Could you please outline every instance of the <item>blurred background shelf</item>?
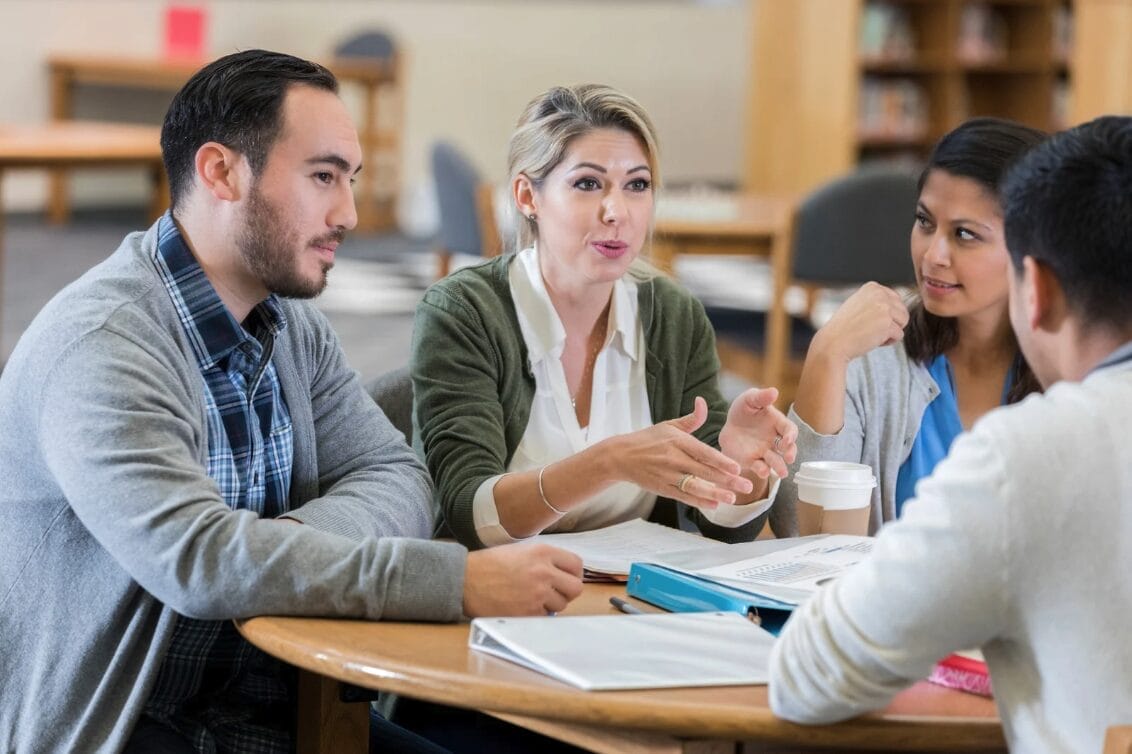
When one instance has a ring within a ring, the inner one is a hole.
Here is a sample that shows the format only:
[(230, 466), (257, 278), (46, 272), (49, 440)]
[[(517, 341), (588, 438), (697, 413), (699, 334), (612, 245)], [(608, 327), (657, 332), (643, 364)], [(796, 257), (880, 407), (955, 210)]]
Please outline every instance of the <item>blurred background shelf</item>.
[(1132, 113), (1132, 0), (789, 0), (759, 0), (751, 6), (754, 28), (744, 178), (745, 189), (761, 192), (803, 192), (847, 172), (863, 161), (923, 159), (939, 137), (972, 116), (1008, 117), (1045, 130), (1057, 130), (1106, 113)]

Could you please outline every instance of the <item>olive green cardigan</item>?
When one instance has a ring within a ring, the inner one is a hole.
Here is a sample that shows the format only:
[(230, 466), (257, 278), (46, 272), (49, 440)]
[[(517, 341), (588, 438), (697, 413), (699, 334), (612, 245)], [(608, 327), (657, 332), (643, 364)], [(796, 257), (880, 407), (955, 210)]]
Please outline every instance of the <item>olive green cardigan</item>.
[[(482, 547), (473, 522), (473, 498), (485, 479), (504, 473), (526, 430), (536, 385), (510, 291), (508, 272), (513, 253), (460, 270), (430, 287), (416, 311), (411, 368), (414, 391), (413, 430), (415, 447), (425, 460), (436, 486), (441, 531), (449, 531), (467, 547)], [(699, 301), (670, 279), (658, 276), (638, 282), (639, 313), (646, 343), (646, 387), (653, 422), (661, 422), (693, 412), (695, 396), (704, 396), (709, 408), (708, 421), (694, 434), (702, 441), (715, 447), (729, 407), (718, 387), (719, 366), (713, 330)], [(682, 520), (695, 524), (705, 536), (729, 542), (752, 540), (762, 527), (766, 512), (740, 527), (730, 528), (711, 523), (696, 509), (668, 498), (659, 498), (649, 519), (678, 528)]]

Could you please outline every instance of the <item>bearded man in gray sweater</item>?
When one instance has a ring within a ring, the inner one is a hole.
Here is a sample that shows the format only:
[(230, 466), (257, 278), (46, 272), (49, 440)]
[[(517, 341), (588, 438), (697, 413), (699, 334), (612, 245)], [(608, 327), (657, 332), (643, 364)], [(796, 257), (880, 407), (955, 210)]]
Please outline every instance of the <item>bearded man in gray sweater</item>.
[(141, 751), (145, 739), (175, 741), (193, 750), (289, 752), (293, 675), (284, 665), (253, 648), (235, 632), (230, 620), (259, 613), (447, 621), (487, 614), (538, 614), (560, 610), (581, 591), (581, 563), (574, 555), (546, 546), (516, 546), (469, 553), (458, 544), (427, 541), (432, 522), (430, 481), (408, 445), (364, 392), (325, 319), (306, 301), (322, 290), (342, 236), (357, 223), (351, 185), (362, 159), (358, 139), (329, 70), (290, 56), (255, 50), (224, 57), (198, 72), (175, 97), (162, 128), (162, 146), (173, 206), (150, 230), (129, 235), (115, 253), (52, 299), (22, 336), (0, 380), (0, 703), (0, 751)]

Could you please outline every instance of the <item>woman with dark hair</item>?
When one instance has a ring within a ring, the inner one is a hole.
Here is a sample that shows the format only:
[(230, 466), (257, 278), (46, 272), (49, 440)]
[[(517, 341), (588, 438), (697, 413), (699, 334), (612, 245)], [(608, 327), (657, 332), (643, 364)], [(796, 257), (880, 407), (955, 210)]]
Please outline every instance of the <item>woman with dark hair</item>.
[[(920, 179), (910, 249), (918, 289), (908, 304), (892, 289), (873, 283), (866, 284), (845, 302), (811, 342), (791, 414), (799, 429), (797, 461), (836, 460), (866, 463), (876, 471), (879, 483), (873, 492), (869, 532), (900, 516), (904, 503), (914, 495), (915, 485), (945, 456), (954, 438), (992, 408), (1016, 401), (1039, 388), (1011, 330), (1007, 307), (1007, 270), (1009, 266), (998, 186), (1011, 164), (1045, 137), (1042, 132), (1006, 120), (983, 118), (970, 120), (944, 136), (935, 148)], [(791, 478), (783, 483), (772, 513), (776, 531), (792, 530), (797, 489)]]

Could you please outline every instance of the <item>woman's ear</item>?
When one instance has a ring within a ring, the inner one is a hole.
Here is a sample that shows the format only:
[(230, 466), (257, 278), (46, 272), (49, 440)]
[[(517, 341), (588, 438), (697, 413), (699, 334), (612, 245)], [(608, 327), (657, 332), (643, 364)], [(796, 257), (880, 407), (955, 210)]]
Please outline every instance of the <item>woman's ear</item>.
[(520, 173), (512, 182), (512, 192), (516, 207), (525, 217), (537, 216), (538, 212), (536, 191), (532, 182), (525, 174)]
[(223, 201), (238, 201), (243, 194), (247, 164), (242, 155), (223, 145), (216, 142), (207, 142), (197, 150), (194, 164), (197, 177), (208, 192), (217, 199)]

